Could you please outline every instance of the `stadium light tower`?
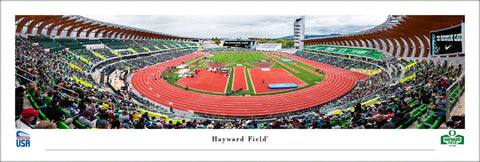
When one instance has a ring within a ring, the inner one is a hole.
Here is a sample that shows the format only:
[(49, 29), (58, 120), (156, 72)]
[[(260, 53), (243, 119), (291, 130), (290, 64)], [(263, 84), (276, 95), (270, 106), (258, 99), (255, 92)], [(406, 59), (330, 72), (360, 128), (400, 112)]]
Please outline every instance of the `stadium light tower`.
[(306, 17), (302, 16), (299, 18), (295, 19), (294, 24), (294, 45), (295, 49), (302, 50), (303, 50), (304, 44), (305, 43), (300, 41), (306, 37), (304, 37), (305, 27), (305, 18)]

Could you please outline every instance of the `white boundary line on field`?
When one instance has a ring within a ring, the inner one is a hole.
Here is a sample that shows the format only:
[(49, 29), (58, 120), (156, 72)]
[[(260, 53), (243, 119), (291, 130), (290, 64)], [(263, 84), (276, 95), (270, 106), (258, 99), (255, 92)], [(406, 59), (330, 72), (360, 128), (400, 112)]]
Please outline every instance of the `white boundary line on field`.
[[(254, 92), (254, 94), (257, 94), (255, 88), (253, 81), (253, 80), (249, 71), (251, 69), (247, 69), (247, 71), (250, 77), (250, 81), (251, 80)], [(247, 85), (248, 87), (248, 82)]]
[[(224, 93), (225, 94), (228, 86), (229, 80), (229, 78), (227, 78), (227, 81), (225, 86)], [(229, 77), (233, 77), (235, 76), (229, 75)], [(231, 72), (233, 68), (231, 69), (230, 70), (230, 75), (231, 73)], [(233, 84), (232, 82), (232, 86), (233, 88)]]
[[(233, 89), (235, 81), (235, 77), (236, 73), (234, 69), (234, 67), (232, 67), (233, 73), (234, 71), (234, 76), (231, 77), (233, 77), (232, 81), (232, 85), (231, 89), (233, 92)], [(227, 85), (228, 85), (228, 84), (227, 83)]]

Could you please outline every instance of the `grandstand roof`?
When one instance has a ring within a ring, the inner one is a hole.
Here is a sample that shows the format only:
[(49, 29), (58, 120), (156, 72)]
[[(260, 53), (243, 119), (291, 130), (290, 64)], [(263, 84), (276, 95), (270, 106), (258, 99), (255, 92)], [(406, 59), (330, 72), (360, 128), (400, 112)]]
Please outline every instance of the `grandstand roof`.
[[(66, 31), (66, 37), (83, 37), (80, 33), (85, 32), (84, 37), (92, 38), (90, 34), (94, 34), (93, 38), (106, 38), (129, 39), (165, 39), (186, 40), (192, 38), (178, 36), (157, 32), (131, 27), (110, 23), (99, 21), (81, 16), (77, 15), (15, 15), (15, 21), (17, 26), (16, 33), (21, 33), (24, 28), (28, 28), (22, 33), (26, 34), (34, 34), (41, 35), (44, 30), (46, 30), (46, 35), (51, 36), (53, 30), (62, 31), (60, 32), (56, 32), (55, 36), (61, 36), (62, 32)], [(34, 28), (37, 28), (36, 33), (32, 33)], [(71, 35), (75, 31), (77, 35)]]
[(465, 19), (464, 15), (390, 15), (385, 22), (371, 29), (356, 33), (350, 34), (317, 38), (302, 40), (310, 45), (322, 45), (343, 46), (366, 47), (374, 48), (385, 51), (396, 57), (429, 57), (430, 50), (429, 39), (429, 35), (430, 31), (442, 29), (457, 25), (463, 23)]

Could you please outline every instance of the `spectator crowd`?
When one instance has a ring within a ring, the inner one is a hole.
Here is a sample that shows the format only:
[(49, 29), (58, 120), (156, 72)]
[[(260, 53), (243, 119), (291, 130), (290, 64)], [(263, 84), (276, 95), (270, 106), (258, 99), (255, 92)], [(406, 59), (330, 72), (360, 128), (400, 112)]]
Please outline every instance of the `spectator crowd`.
[[(271, 120), (222, 120), (200, 119), (169, 120), (147, 113), (141, 113), (137, 111), (142, 105), (147, 110), (156, 111), (153, 104), (128, 89), (119, 94), (103, 90), (105, 87), (96, 83), (91, 76), (83, 72), (91, 66), (76, 56), (80, 56), (98, 63), (98, 58), (89, 55), (93, 54), (82, 50), (72, 52), (65, 50), (54, 52), (48, 52), (41, 47), (33, 45), (33, 42), (18, 35), (16, 41), (15, 56), (16, 72), (20, 85), (16, 85), (15, 94), (16, 99), (15, 104), (16, 127), (20, 129), (48, 129), (67, 126), (73, 128), (124, 129), (287, 129), (291, 128), (306, 129), (390, 129), (398, 127), (414, 116), (410, 112), (421, 105), (428, 105), (428, 114), (445, 119), (446, 89), (458, 79), (460, 83), (464, 86), (464, 78), (458, 78), (462, 72), (462, 66), (440, 62), (421, 60), (415, 65), (407, 69), (401, 69), (400, 65), (405, 66), (411, 63), (401, 60), (387, 62), (396, 69), (403, 72), (405, 77), (415, 73), (416, 77), (401, 83), (392, 83), (401, 73), (394, 71), (392, 76), (385, 72), (379, 73), (357, 83), (356, 88), (344, 96), (325, 104), (298, 115), (284, 115)], [(117, 62), (116, 67), (122, 69), (129, 67), (133, 71), (193, 53), (193, 49), (176, 50), (166, 54), (161, 54)], [(307, 52), (298, 52), (298, 56), (342, 68), (360, 68), (379, 69), (375, 66), (361, 61), (322, 54), (314, 54)], [(340, 105), (352, 105), (354, 109), (341, 111), (340, 113), (327, 115), (325, 110)], [(464, 116), (455, 116), (455, 121), (446, 124), (453, 128), (464, 128)], [(380, 97), (379, 102), (368, 106), (360, 105), (363, 100)], [(100, 49), (95, 51), (106, 54), (110, 57), (115, 57), (106, 49)], [(32, 107), (26, 107), (25, 100), (30, 100)], [(91, 84), (92, 85), (81, 84), (78, 79)], [(128, 44), (136, 42), (124, 41)], [(142, 43), (135, 43), (140, 47)], [(78, 68), (69, 65), (76, 65)]]

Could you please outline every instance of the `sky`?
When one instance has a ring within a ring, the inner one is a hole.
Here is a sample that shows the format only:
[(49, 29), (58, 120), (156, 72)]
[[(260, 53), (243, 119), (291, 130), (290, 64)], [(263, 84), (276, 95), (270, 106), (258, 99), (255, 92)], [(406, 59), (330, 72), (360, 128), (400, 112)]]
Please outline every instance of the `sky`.
[[(277, 15), (198, 15), (129, 15), (84, 15), (86, 17), (100, 21), (133, 27), (185, 37), (204, 38), (210, 38), (214, 37), (223, 38), (246, 38), (250, 37), (263, 38), (278, 38), (286, 36), (293, 35), (293, 21), (300, 16)], [(305, 35), (312, 35), (339, 34), (347, 34), (362, 31), (378, 25), (386, 21), (388, 15), (305, 15)]]

